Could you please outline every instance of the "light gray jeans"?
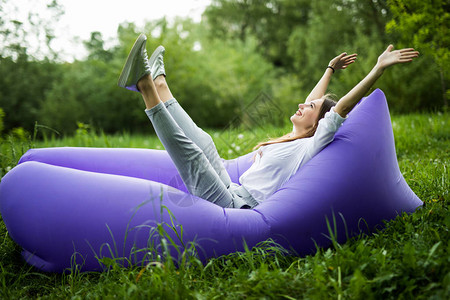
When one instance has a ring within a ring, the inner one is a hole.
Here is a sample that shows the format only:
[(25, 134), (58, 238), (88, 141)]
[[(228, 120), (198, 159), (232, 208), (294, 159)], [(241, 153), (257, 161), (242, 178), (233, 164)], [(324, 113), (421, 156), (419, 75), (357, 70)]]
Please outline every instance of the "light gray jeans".
[(252, 208), (259, 203), (246, 191), (244, 187), (232, 182), (226, 170), (210, 135), (198, 127), (175, 99), (170, 100), (159, 104), (150, 109), (145, 110), (146, 113), (153, 125), (157, 135), (169, 154), (189, 192), (194, 195), (225, 208)]

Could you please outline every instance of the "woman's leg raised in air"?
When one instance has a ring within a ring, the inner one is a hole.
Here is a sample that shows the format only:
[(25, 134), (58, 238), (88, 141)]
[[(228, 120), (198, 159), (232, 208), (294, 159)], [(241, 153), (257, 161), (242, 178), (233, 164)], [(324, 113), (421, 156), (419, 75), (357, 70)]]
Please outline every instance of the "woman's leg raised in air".
[(171, 157), (185, 184), (190, 193), (214, 203), (222, 207), (231, 207), (234, 199), (201, 149), (190, 139), (186, 135), (171, 115), (160, 98), (157, 92), (153, 81), (149, 74), (137, 82), (137, 86), (141, 93), (146, 106), (146, 112), (154, 127), (159, 138)]
[(188, 138), (192, 140), (204, 153), (216, 172), (227, 187), (232, 183), (228, 173), (225, 168), (222, 160), (218, 154), (217, 150), (211, 136), (201, 129), (195, 123), (175, 99), (171, 92), (166, 80), (166, 73), (163, 58), (165, 51), (164, 46), (158, 46), (152, 54), (149, 60), (151, 71), (156, 89), (161, 101), (165, 103), (165, 105), (169, 112), (184, 132)]
[(212, 166), (201, 149), (191, 140), (188, 138), (170, 114), (158, 93), (154, 84), (145, 46), (147, 38), (144, 34), (141, 34), (136, 41), (132, 48), (125, 64), (119, 78), (118, 85), (127, 89), (140, 92), (144, 100), (146, 107), (146, 112), (152, 123), (159, 138), (171, 157), (185, 184), (190, 193), (214, 203), (222, 207), (233, 207), (233, 197)]

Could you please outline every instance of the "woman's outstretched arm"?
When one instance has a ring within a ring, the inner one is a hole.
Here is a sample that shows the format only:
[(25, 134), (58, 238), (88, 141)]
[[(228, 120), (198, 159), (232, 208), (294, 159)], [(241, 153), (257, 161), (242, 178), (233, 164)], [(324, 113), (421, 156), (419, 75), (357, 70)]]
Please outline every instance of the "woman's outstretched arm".
[(380, 55), (376, 64), (366, 77), (361, 81), (350, 91), (346, 95), (340, 99), (335, 107), (335, 112), (344, 117), (348, 114), (359, 101), (369, 90), (372, 86), (383, 73), (386, 68), (395, 64), (411, 62), (415, 58), (420, 54), (412, 48), (408, 48), (392, 51), (394, 47), (393, 45), (389, 45), (385, 51)]
[(345, 68), (356, 60), (357, 54), (348, 55), (344, 52), (331, 60), (329, 63), (330, 68), (327, 67), (322, 77), (318, 82), (314, 88), (306, 99), (305, 103), (321, 98), (325, 93), (329, 84), (331, 77), (335, 70), (341, 69), (345, 69)]

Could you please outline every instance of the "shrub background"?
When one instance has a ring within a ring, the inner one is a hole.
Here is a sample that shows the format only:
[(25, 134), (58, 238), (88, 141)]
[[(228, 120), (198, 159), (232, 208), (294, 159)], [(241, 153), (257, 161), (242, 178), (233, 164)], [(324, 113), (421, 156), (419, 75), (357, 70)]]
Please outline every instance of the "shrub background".
[[(448, 38), (439, 43), (439, 51), (433, 52), (424, 39), (412, 38), (415, 16), (422, 20), (427, 17), (426, 12), (442, 11), (441, 23), (449, 18), (444, 1), (419, 2), (411, 0), (396, 1), (374, 0), (369, 1), (325, 0), (310, 1), (278, 0), (245, 1), (229, 0), (214, 0), (204, 13), (201, 23), (194, 23), (190, 18), (179, 18), (173, 21), (163, 19), (148, 22), (141, 28), (131, 23), (120, 24), (113, 46), (107, 48), (100, 32), (92, 32), (90, 39), (82, 42), (89, 53), (84, 59), (64, 63), (51, 48), (52, 35), (58, 20), (64, 13), (57, 1), (48, 1), (48, 9), (55, 17), (49, 20), (37, 19), (34, 31), (25, 31), (25, 24), (9, 19), (5, 12), (0, 10), (0, 36), (6, 45), (0, 50), (0, 107), (5, 111), (4, 126), (5, 133), (19, 126), (32, 133), (36, 122), (54, 129), (64, 135), (73, 134), (78, 127), (77, 121), (108, 132), (147, 132), (151, 130), (139, 95), (117, 87), (116, 82), (126, 57), (137, 35), (142, 31), (149, 36), (148, 53), (162, 43), (166, 48), (165, 60), (169, 83), (174, 94), (201, 127), (222, 128), (236, 117), (241, 117), (244, 108), (263, 92), (271, 97), (283, 113), (277, 114), (278, 122), (283, 122), (296, 108), (297, 103), (304, 100), (324, 71), (330, 59), (344, 51), (359, 53), (358, 61), (346, 70), (336, 72), (328, 90), (341, 97), (367, 74), (389, 42), (399, 47), (412, 46), (423, 53), (413, 64), (391, 68), (377, 84), (388, 96), (391, 111), (400, 113), (447, 110), (448, 65), (443, 63), (448, 56)], [(31, 52), (28, 39), (46, 32), (47, 39), (42, 39), (41, 52)], [(428, 26), (427, 33), (431, 36), (445, 36), (446, 26)], [(407, 9), (407, 13), (400, 10), (399, 5)]]

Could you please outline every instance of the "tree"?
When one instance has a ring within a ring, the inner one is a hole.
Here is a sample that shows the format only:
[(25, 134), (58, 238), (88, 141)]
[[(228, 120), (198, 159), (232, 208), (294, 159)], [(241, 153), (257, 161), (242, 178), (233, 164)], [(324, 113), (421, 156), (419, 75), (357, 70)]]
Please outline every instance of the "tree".
[(84, 41), (83, 43), (86, 48), (89, 52), (88, 59), (106, 61), (110, 61), (112, 58), (112, 53), (106, 50), (105, 51), (103, 38), (101, 33), (97, 31), (93, 32), (91, 32), (91, 36), (89, 41)]
[(61, 77), (60, 66), (54, 63), (47, 61), (27, 61), (25, 57), (21, 56), (15, 60), (11, 58), (2, 58), (0, 64), (0, 107), (5, 111), (4, 126), (5, 132), (17, 127), (22, 127), (31, 132), (36, 121), (39, 121), (39, 109), (44, 100), (46, 94), (51, 88), (56, 79)]
[[(393, 17), (386, 0), (317, 0), (313, 1), (293, 0), (215, 0), (205, 13), (209, 33), (212, 39), (218, 38), (223, 40), (238, 39), (242, 41), (249, 39), (257, 40), (256, 51), (269, 60), (280, 74), (276, 82), (272, 84), (275, 97), (286, 107), (294, 107), (294, 103), (304, 99), (320, 77), (332, 56), (344, 51), (359, 53), (358, 62), (348, 70), (337, 72), (330, 86), (331, 92), (342, 95), (351, 89), (370, 69), (378, 56), (390, 42), (398, 46), (396, 35), (385, 31), (386, 25)], [(425, 58), (411, 65), (400, 68), (383, 77), (392, 81), (380, 80), (378, 86), (397, 99), (392, 102), (391, 108), (395, 111), (409, 112), (421, 109), (434, 109), (440, 106), (439, 81), (435, 66), (429, 64), (429, 60)], [(417, 76), (418, 70), (430, 76)], [(403, 86), (397, 83), (404, 82)]]
[[(299, 27), (303, 34), (316, 25), (322, 26), (321, 35), (331, 36), (327, 33), (332, 31), (337, 32), (335, 25), (347, 32), (353, 32), (357, 29), (363, 34), (374, 36), (374, 32), (380, 40), (385, 41), (385, 25), (390, 13), (385, 0), (368, 0), (364, 1), (346, 0), (317, 0), (313, 1), (305, 0), (216, 0), (205, 10), (205, 15), (210, 27), (211, 36), (226, 38), (238, 38), (243, 41), (251, 35), (257, 39), (259, 52), (269, 59), (276, 66), (292, 71), (291, 64), (292, 56), (288, 49), (288, 42), (293, 34), (299, 34)], [(341, 35), (335, 35), (328, 43), (337, 46), (334, 42)], [(310, 23), (320, 18), (322, 24)], [(323, 47), (324, 43), (316, 46)], [(321, 18), (324, 14), (328, 18)]]
[(0, 45), (2, 45), (0, 49), (0, 57), (11, 57), (15, 59), (20, 56), (40, 60), (47, 58), (54, 60), (58, 57), (58, 53), (52, 49), (52, 42), (55, 37), (54, 29), (56, 24), (64, 13), (63, 9), (60, 5), (57, 0), (49, 0), (39, 1), (25, 0), (20, 3), (10, 0), (1, 0), (0, 15)]
[(440, 73), (444, 107), (448, 107), (447, 98), (449, 92), (446, 87), (446, 83), (449, 79), (450, 55), (450, 35), (449, 31), (450, 19), (450, 2), (447, 0), (434, 0), (430, 1), (416, 0), (388, 0), (389, 6), (392, 12), (393, 18), (386, 26), (387, 31), (399, 34), (400, 38), (409, 44), (412, 41), (415, 47), (423, 53), (432, 56), (440, 69)]
[(272, 62), (276, 66), (290, 68), (290, 59), (288, 55), (286, 46), (290, 33), (297, 26), (304, 25), (308, 22), (311, 1), (307, 0), (215, 0), (205, 11), (205, 15), (209, 25), (209, 32), (211, 37), (215, 37), (229, 39), (239, 39), (244, 42), (249, 38), (256, 38), (258, 51)]
[[(51, 49), (51, 43), (54, 37), (55, 23), (63, 12), (56, 0), (36, 1), (29, 0), (22, 2), (20, 9), (16, 1), (1, 0), (0, 15), (0, 106), (5, 111), (4, 122), (4, 128), (7, 132), (15, 127), (22, 127), (31, 132), (38, 117), (39, 108), (43, 101), (46, 93), (51, 87), (54, 81), (60, 74), (58, 65), (50, 61), (57, 58), (57, 54)], [(38, 15), (38, 11), (44, 11), (43, 15)]]

